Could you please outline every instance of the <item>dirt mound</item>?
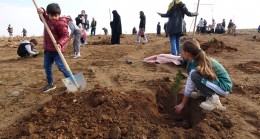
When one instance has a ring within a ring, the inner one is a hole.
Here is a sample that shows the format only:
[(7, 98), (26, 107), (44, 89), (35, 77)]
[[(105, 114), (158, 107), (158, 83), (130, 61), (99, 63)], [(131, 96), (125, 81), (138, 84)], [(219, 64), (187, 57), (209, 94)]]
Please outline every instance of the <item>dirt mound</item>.
[(0, 43), (1, 41), (0, 46), (0, 48), (18, 48), (19, 45), (21, 41), (25, 40), (36, 39), (38, 42), (40, 47), (41, 43), (42, 44), (41, 42), (42, 38), (40, 37), (24, 37), (26, 38), (22, 37), (13, 37), (11, 38), (1, 38)]
[(227, 47), (223, 41), (220, 41), (215, 38), (214, 38), (209, 41), (205, 43), (201, 44), (201, 48), (209, 54), (219, 53), (223, 51), (223, 50), (227, 50), (228, 52), (237, 51), (237, 48), (228, 46)]
[(39, 110), (35, 111), (16, 127), (8, 131), (10, 132), (3, 137), (14, 138), (22, 137), (35, 138), (111, 138), (121, 137), (144, 138), (150, 138), (154, 137), (163, 138), (207, 138), (209, 134), (212, 138), (224, 138), (228, 137), (227, 129), (232, 127), (232, 123), (220, 112), (211, 112), (201, 111), (198, 105), (203, 100), (197, 100), (191, 101), (181, 115), (176, 115), (171, 102), (172, 96), (168, 92), (170, 88), (167, 87), (168, 81), (162, 81), (165, 83), (155, 83), (156, 81), (152, 83), (158, 85), (158, 92), (156, 95), (134, 91), (128, 92), (115, 92), (108, 88), (102, 88), (96, 85), (94, 89), (87, 92), (79, 93), (64, 93), (61, 95), (54, 96), (53, 99)]
[(111, 41), (109, 37), (101, 38), (103, 37), (98, 37), (98, 40), (91, 42), (90, 40), (90, 44), (93, 45), (111, 45)]
[[(143, 63), (142, 59), (152, 55), (170, 52), (170, 42), (168, 38), (154, 34), (147, 34), (149, 42), (144, 45), (135, 43), (136, 35), (123, 35), (120, 45), (90, 45), (93, 41), (98, 42), (111, 36), (102, 35), (89, 37), (87, 47), (81, 47), (82, 58), (74, 59), (70, 56), (73, 52), (72, 40), (69, 43), (65, 57), (74, 73), (83, 73), (88, 82), (88, 87), (86, 92), (71, 94), (65, 92), (65, 88), (61, 81), (64, 77), (54, 65), (54, 77), (57, 89), (48, 93), (42, 93), (42, 87), (46, 86), (46, 81), (43, 66), (43, 55), (36, 58), (19, 59), (16, 53), (16, 49), (9, 47), (25, 38), (12, 38), (9, 42), (8, 38), (0, 38), (0, 99), (0, 138), (110, 138), (159, 138), (163, 139), (182, 138), (212, 138), (217, 139), (246, 138), (259, 139), (260, 98), (258, 69), (259, 65), (259, 45), (257, 41), (252, 41), (252, 35), (239, 35), (235, 37), (221, 34), (205, 34), (196, 36), (200, 43), (208, 42), (214, 37), (229, 46), (234, 46), (240, 51), (228, 53), (226, 49), (220, 53), (215, 53), (214, 50), (222, 50), (215, 47), (209, 47), (207, 51), (213, 53), (208, 56), (212, 56), (225, 66), (231, 77), (234, 84), (232, 93), (225, 97), (221, 97), (221, 103), (227, 108), (226, 112), (215, 110), (211, 112), (202, 110), (199, 105), (204, 99), (190, 99), (181, 114), (176, 114), (173, 107), (181, 101), (183, 95), (174, 93), (172, 84), (176, 81), (173, 77), (180, 67), (170, 64), (157, 64)], [(38, 40), (37, 50), (41, 50), (43, 42), (43, 37), (31, 37)], [(126, 60), (131, 60), (133, 64), (126, 64)], [(182, 37), (182, 43), (189, 37)], [(18, 96), (14, 96), (14, 92), (19, 92)], [(94, 85), (99, 83), (102, 88)], [(247, 66), (253, 68), (248, 70)]]
[(0, 44), (0, 48), (18, 48), (19, 44), (19, 43), (12, 41), (6, 41), (8, 42), (4, 42)]
[(250, 61), (247, 63), (242, 63), (237, 65), (236, 67), (240, 70), (246, 73), (251, 74), (259, 74), (260, 72), (260, 62), (256, 61)]

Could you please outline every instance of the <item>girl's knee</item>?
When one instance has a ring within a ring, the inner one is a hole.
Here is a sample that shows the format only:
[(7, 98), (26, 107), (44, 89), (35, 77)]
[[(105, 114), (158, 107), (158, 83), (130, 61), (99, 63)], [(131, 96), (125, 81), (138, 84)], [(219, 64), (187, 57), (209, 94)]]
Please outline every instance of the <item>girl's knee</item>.
[(196, 71), (191, 71), (190, 75), (191, 79), (193, 82), (200, 81), (202, 77), (203, 76)]

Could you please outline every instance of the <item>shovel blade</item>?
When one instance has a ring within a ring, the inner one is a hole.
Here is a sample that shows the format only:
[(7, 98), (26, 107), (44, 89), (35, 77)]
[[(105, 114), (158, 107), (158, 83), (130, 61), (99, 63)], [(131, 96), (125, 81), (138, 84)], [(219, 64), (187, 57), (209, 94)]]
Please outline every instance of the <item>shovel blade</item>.
[[(79, 88), (81, 92), (82, 91), (86, 89), (87, 84), (86, 80), (83, 75), (82, 73), (77, 73), (79, 74), (73, 75), (76, 83), (77, 83), (77, 85), (76, 85), (71, 77), (69, 77), (62, 79), (62, 81), (65, 86), (69, 92), (76, 92)], [(78, 88), (77, 86), (78, 85)]]

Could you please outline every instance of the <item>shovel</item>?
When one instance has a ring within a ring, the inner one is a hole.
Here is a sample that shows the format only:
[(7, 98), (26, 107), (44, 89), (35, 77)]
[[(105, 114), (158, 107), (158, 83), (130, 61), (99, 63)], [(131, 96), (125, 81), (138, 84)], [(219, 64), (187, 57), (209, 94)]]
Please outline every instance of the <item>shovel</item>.
[[(196, 26), (197, 16), (195, 17), (195, 21), (194, 25), (192, 38), (194, 38), (195, 34), (195, 30)], [(198, 0), (197, 8), (196, 12), (198, 13), (199, 6), (200, 2), (200, 0)]]
[[(86, 80), (81, 72), (75, 75), (73, 75), (71, 70), (64, 57), (60, 49), (58, 48), (57, 43), (48, 26), (45, 19), (42, 14), (39, 14), (40, 17), (42, 21), (43, 22), (46, 29), (55, 47), (55, 48), (59, 55), (62, 61), (65, 66), (65, 67), (69, 74), (69, 77), (67, 78), (62, 79), (63, 84), (64, 84), (69, 92), (76, 92), (79, 88), (82, 92), (86, 87), (86, 83), (87, 84)], [(38, 8), (37, 4), (35, 0), (33, 0), (35, 6), (37, 10)]]

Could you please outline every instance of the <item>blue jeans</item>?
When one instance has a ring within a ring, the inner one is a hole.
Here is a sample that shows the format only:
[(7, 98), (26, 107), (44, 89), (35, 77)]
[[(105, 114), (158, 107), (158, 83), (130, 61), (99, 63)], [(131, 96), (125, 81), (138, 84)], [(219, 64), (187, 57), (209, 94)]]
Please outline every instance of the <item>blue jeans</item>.
[(69, 73), (66, 69), (58, 53), (59, 52), (53, 52), (45, 51), (44, 54), (44, 66), (47, 82), (48, 80), (48, 84), (49, 84), (53, 83), (53, 79), (52, 66), (54, 62), (54, 60), (56, 64), (60, 72), (61, 71), (67, 79), (68, 76), (69, 78)]
[(180, 53), (180, 42), (181, 32), (173, 34), (171, 34), (170, 37), (171, 50), (171, 54), (174, 55), (179, 55)]
[(91, 28), (91, 36), (95, 36), (96, 30), (96, 28)]

